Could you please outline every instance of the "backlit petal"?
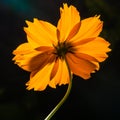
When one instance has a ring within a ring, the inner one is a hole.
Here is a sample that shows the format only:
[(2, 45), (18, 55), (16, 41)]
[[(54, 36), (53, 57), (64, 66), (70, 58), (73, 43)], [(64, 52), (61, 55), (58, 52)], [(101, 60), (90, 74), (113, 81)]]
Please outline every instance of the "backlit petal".
[(51, 72), (50, 80), (56, 75), (59, 65), (59, 59), (55, 60), (55, 63)]
[(100, 68), (100, 66), (98, 62), (90, 61), (96, 66), (96, 70), (99, 70)]
[(92, 41), (85, 43), (87, 44), (78, 45), (75, 47), (76, 51), (76, 53), (81, 53), (88, 54), (88, 55), (93, 57), (99, 61), (100, 62), (104, 61), (108, 56), (106, 53), (110, 51), (110, 48), (107, 47), (111, 44), (102, 38), (100, 37), (98, 37)]
[(48, 51), (49, 51), (53, 50), (54, 52), (54, 48), (53, 47), (45, 46), (40, 46), (42, 47), (35, 48), (35, 50), (43, 52)]
[(96, 70), (99, 70), (99, 63), (97, 62), (99, 62), (96, 58), (91, 56), (87, 54), (81, 53), (76, 53), (73, 55), (79, 59), (87, 60), (88, 61), (92, 63), (96, 66)]
[(24, 54), (29, 53), (32, 51), (33, 51), (33, 50), (32, 46), (28, 43), (24, 43), (20, 45), (13, 51), (14, 56), (15, 55), (19, 54), (23, 54), (24, 52)]
[(24, 29), (27, 34), (27, 37), (28, 41), (34, 48), (42, 46), (52, 46), (52, 44), (56, 44), (57, 42), (56, 31), (56, 27), (49, 23), (41, 20), (39, 20), (35, 18), (33, 22), (34, 23), (27, 21), (26, 22), (28, 25), (29, 26), (24, 28)]
[(13, 59), (18, 66), (27, 71), (33, 71), (37, 69), (37, 68), (42, 69), (42, 67), (43, 67), (48, 63), (53, 62), (55, 56), (52, 54), (51, 54), (53, 50), (50, 50), (48, 47), (48, 51), (46, 47), (46, 49), (43, 53), (43, 51), (39, 51), (30, 49), (30, 51), (28, 48), (22, 49), (20, 48), (24, 48), (26, 45), (26, 47), (30, 45), (29, 44), (25, 44), (27, 43), (20, 45), (13, 53), (17, 55), (13, 58)]
[(91, 73), (96, 70), (96, 65), (93, 64), (87, 60), (76, 58), (78, 57), (74, 56), (74, 54), (69, 53), (66, 55), (67, 61), (71, 70), (74, 74), (79, 76), (83, 78), (83, 79), (87, 79), (90, 78), (90, 73)]
[(69, 75), (68, 68), (66, 64), (65, 60), (61, 60), (62, 71), (61, 78), (59, 82), (59, 85), (63, 85), (62, 84), (64, 85), (69, 83), (70, 77), (69, 79), (70, 76)]
[(74, 42), (75, 42), (88, 38), (93, 38), (98, 36), (102, 30), (103, 24), (103, 22), (98, 18), (101, 16), (97, 16), (93, 17), (87, 18), (81, 21), (81, 25), (79, 31), (76, 35), (77, 36), (73, 37), (74, 38), (69, 41)]
[(61, 15), (59, 20), (58, 23), (57, 28), (59, 32), (57, 32), (61, 35), (59, 37), (60, 41), (63, 41), (61, 42), (65, 41), (70, 32), (73, 28), (80, 20), (80, 18), (79, 13), (75, 7), (71, 5), (72, 6), (67, 7), (69, 6), (67, 4), (63, 4), (63, 8), (60, 8), (60, 15)]
[(78, 57), (76, 58), (84, 59), (90, 61), (98, 62), (98, 60), (96, 58), (84, 53), (74, 53), (74, 56)]
[(44, 90), (47, 86), (50, 80), (50, 76), (52, 68), (53, 68), (54, 62), (50, 64), (48, 64), (45, 66), (44, 67), (44, 68), (38, 71), (26, 84), (28, 87), (27, 88), (28, 90), (33, 89), (36, 91), (40, 91)]
[(45, 52), (46, 53), (42, 53), (37, 55), (33, 57), (32, 56), (32, 60), (31, 58), (28, 65), (25, 65), (22, 67), (27, 66), (28, 66), (29, 70), (33, 71), (37, 69), (39, 69), (39, 70), (43, 68), (46, 64), (50, 64), (54, 61), (55, 57), (53, 54), (48, 54)]
[(67, 39), (66, 37), (66, 42), (69, 42), (71, 38), (72, 38), (78, 33), (80, 26), (81, 23), (80, 22), (76, 24), (72, 29), (68, 35)]
[(56, 85), (68, 84), (69, 82), (69, 75), (67, 66), (65, 62), (65, 60), (58, 59), (59, 61), (59, 66), (56, 74), (53, 78), (49, 83), (49, 86), (53, 88), (56, 88)]

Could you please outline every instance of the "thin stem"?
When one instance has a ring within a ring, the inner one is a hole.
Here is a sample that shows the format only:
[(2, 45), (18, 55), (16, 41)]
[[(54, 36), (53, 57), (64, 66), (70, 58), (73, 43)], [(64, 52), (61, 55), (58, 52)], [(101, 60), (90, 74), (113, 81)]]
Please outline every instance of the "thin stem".
[(49, 114), (44, 120), (50, 120), (52, 117), (57, 111), (66, 100), (68, 97), (70, 93), (72, 85), (72, 75), (70, 69), (66, 60), (67, 59), (65, 59), (67, 67), (68, 67), (69, 76), (70, 80), (67, 91), (66, 92), (64, 96), (61, 100), (57, 105)]

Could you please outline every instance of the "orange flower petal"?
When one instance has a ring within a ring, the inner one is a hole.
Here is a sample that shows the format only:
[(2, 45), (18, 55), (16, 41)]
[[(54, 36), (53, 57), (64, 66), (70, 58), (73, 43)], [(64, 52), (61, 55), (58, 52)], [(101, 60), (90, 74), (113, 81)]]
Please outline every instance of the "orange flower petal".
[(72, 6), (67, 7), (69, 6), (67, 4), (63, 4), (63, 8), (60, 8), (60, 12), (61, 16), (58, 22), (57, 28), (60, 33), (59, 32), (60, 36), (60, 40), (61, 42), (65, 41), (70, 32), (73, 28), (80, 20), (80, 18), (79, 13), (75, 7), (71, 5)]
[(42, 46), (52, 46), (52, 44), (56, 44), (57, 42), (56, 31), (56, 27), (49, 23), (44, 21), (39, 20), (35, 18), (33, 23), (28, 21), (25, 22), (28, 24), (28, 27), (25, 27), (24, 29), (27, 34), (27, 37), (28, 41), (34, 48)]
[[(96, 70), (99, 70), (100, 68), (100, 66), (98, 62), (90, 61), (96, 66)], [(93, 72), (95, 72), (94, 70)]]
[(80, 22), (78, 23), (73, 27), (68, 36), (66, 39), (66, 43), (67, 42), (77, 34), (80, 27)]
[(98, 62), (98, 60), (96, 58), (84, 53), (74, 53), (74, 56), (78, 57), (76, 58), (84, 59), (90, 61)]
[[(29, 44), (25, 44), (27, 43), (21, 45), (12, 53), (16, 54), (16, 55), (13, 59), (18, 66), (27, 71), (33, 71), (38, 68), (41, 69), (48, 63), (54, 62), (53, 61), (55, 57), (53, 54), (50, 54), (54, 51), (51, 49), (50, 51), (49, 47), (47, 50), (47, 47), (44, 53), (43, 51), (41, 52), (35, 50), (31, 50), (30, 48), (30, 50), (27, 48), (25, 47), (29, 46)], [(26, 49), (21, 49), (24, 48)]]
[(96, 70), (96, 65), (92, 64), (90, 61), (82, 59), (80, 59), (75, 56), (74, 55), (74, 54), (69, 53), (66, 55), (67, 61), (71, 70), (74, 74), (79, 76), (83, 78), (83, 79), (87, 79), (90, 78), (90, 73), (91, 73)]
[(56, 75), (59, 65), (59, 60), (57, 60), (59, 59), (55, 60), (55, 63), (51, 72), (50, 80)]
[(24, 54), (29, 53), (33, 50), (32, 46), (28, 43), (24, 43), (20, 45), (13, 51), (14, 56), (15, 55), (19, 54), (23, 54), (24, 52)]
[[(61, 78), (62, 74), (62, 70), (61, 61), (60, 59), (57, 59), (57, 64), (59, 64), (58, 68), (55, 75), (54, 74), (54, 78), (53, 76), (49, 83), (49, 86), (53, 88), (56, 88), (56, 85), (60, 83), (59, 82)], [(52, 75), (52, 72), (51, 73)]]
[(80, 40), (75, 42), (75, 41), (72, 42), (72, 46), (76, 46), (88, 43), (89, 42), (94, 40), (95, 39), (97, 38), (95, 37), (91, 38), (82, 39)]
[(13, 54), (16, 55), (12, 60), (16, 61), (15, 62), (15, 64), (16, 64), (20, 67), (27, 71), (31, 71), (31, 69), (29, 67), (29, 63), (32, 57), (37, 56), (39, 53), (40, 55), (40, 52), (33, 50), (33, 49), (29, 43), (24, 43), (22, 44), (16, 48), (17, 49), (13, 51)]
[(69, 41), (74, 42), (75, 42), (88, 38), (93, 38), (98, 36), (102, 30), (103, 24), (103, 22), (98, 18), (101, 16), (97, 16), (93, 17), (87, 18), (81, 21), (81, 25), (79, 31), (76, 35), (77, 36), (73, 37), (74, 38)]
[(43, 68), (36, 73), (26, 84), (28, 87), (27, 88), (28, 90), (33, 89), (36, 91), (40, 91), (44, 90), (47, 86), (50, 80), (50, 77), (51, 71), (54, 65), (54, 62), (50, 64), (48, 64), (45, 66), (43, 67), (45, 68)]
[(59, 85), (64, 85), (69, 83), (70, 77), (69, 79), (70, 76), (69, 75), (68, 68), (66, 64), (65, 60), (61, 60), (61, 64), (62, 68), (61, 78), (59, 82)]
[(81, 53), (88, 54), (88, 55), (93, 57), (99, 61), (100, 62), (104, 61), (108, 56), (106, 53), (110, 51), (110, 48), (107, 47), (111, 44), (110, 43), (106, 41), (102, 38), (100, 37), (98, 37), (92, 41), (88, 42), (85, 44), (75, 46), (76, 51), (74, 52), (79, 53)]
[(56, 74), (49, 83), (49, 86), (53, 88), (56, 88), (57, 83), (58, 85), (67, 84), (69, 83), (69, 75), (67, 66), (64, 60), (58, 59), (59, 61), (59, 66)]
[(36, 56), (32, 57), (32, 59), (30, 59), (29, 63), (25, 65), (21, 65), (24, 67), (26, 66), (29, 70), (29, 71), (33, 71), (37, 69), (39, 69), (39, 70), (43, 68), (45, 65), (49, 63), (49, 64), (53, 62), (55, 58), (56, 57), (52, 54), (47, 54), (47, 52), (43, 52), (45, 53), (42, 53)]
[(35, 48), (35, 50), (43, 52), (50, 51), (50, 52), (55, 50), (54, 49), (53, 47), (45, 46), (40, 46), (42, 47)]
[(96, 58), (91, 56), (87, 54), (81, 53), (75, 53), (74, 56), (75, 56), (79, 59), (87, 60), (88, 61), (92, 63), (96, 66), (96, 70), (99, 70), (100, 66), (99, 68), (99, 63), (97, 62), (99, 62)]

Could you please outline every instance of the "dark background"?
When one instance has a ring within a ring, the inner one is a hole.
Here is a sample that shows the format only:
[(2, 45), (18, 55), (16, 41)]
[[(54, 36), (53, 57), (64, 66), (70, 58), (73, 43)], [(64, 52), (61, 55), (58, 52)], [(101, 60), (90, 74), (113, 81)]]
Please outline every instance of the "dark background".
[(78, 120), (120, 120), (120, 57), (120, 5), (120, 1), (106, 0), (0, 0), (0, 120), (43, 120), (62, 98), (67, 88), (67, 85), (56, 88), (58, 89), (54, 89), (47, 87), (46, 91), (38, 92), (30, 91), (26, 90), (25, 84), (29, 79), (29, 73), (23, 70), (13, 63), (12, 59), (13, 57), (12, 52), (17, 46), (26, 41), (26, 35), (23, 29), (24, 25), (26, 27), (25, 20), (29, 20), (32, 21), (34, 17), (50, 22), (55, 25), (56, 25), (59, 18), (59, 8), (62, 4), (66, 2), (75, 6), (80, 12), (82, 19), (99, 14), (101, 15), (101, 18), (104, 22), (104, 28), (101, 34), (102, 38), (103, 37), (111, 43), (112, 52), (109, 53), (109, 58), (105, 62), (101, 63), (101, 68), (96, 74), (92, 74), (92, 78), (86, 81), (74, 75), (73, 81), (73, 85), (71, 93), (68, 99), (64, 104), (54, 116), (51, 120), (69, 120), (67, 119)]

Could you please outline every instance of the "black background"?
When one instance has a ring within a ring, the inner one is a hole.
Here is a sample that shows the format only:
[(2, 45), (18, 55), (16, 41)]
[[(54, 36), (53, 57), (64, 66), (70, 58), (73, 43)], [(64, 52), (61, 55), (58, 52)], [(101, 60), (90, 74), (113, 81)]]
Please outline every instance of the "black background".
[(101, 36), (103, 37), (111, 43), (112, 52), (109, 53), (109, 58), (105, 62), (101, 63), (101, 69), (96, 73), (91, 75), (93, 77), (86, 81), (81, 78), (74, 76), (73, 81), (73, 85), (72, 90), (68, 99), (64, 104), (54, 116), (51, 120), (69, 120), (67, 119), (78, 120), (120, 120), (120, 65), (120, 11), (119, 9), (120, 5), (120, 1), (106, 0), (42, 0), (0, 0), (0, 120), (43, 120), (61, 99), (65, 93), (67, 85), (58, 87), (54, 89), (47, 87), (46, 91), (38, 92), (30, 91), (26, 90), (25, 84), (29, 78), (29, 73), (23, 70), (13, 63), (12, 59), (13, 57), (12, 52), (17, 46), (26, 41), (26, 35), (24, 31), (23, 32), (23, 27), (26, 26), (25, 21), (26, 20), (32, 21), (35, 17), (49, 22), (56, 25), (59, 18), (59, 7), (64, 3), (72, 4), (80, 11), (81, 19), (82, 19), (99, 14), (101, 15), (101, 18), (104, 22), (104, 27)]

